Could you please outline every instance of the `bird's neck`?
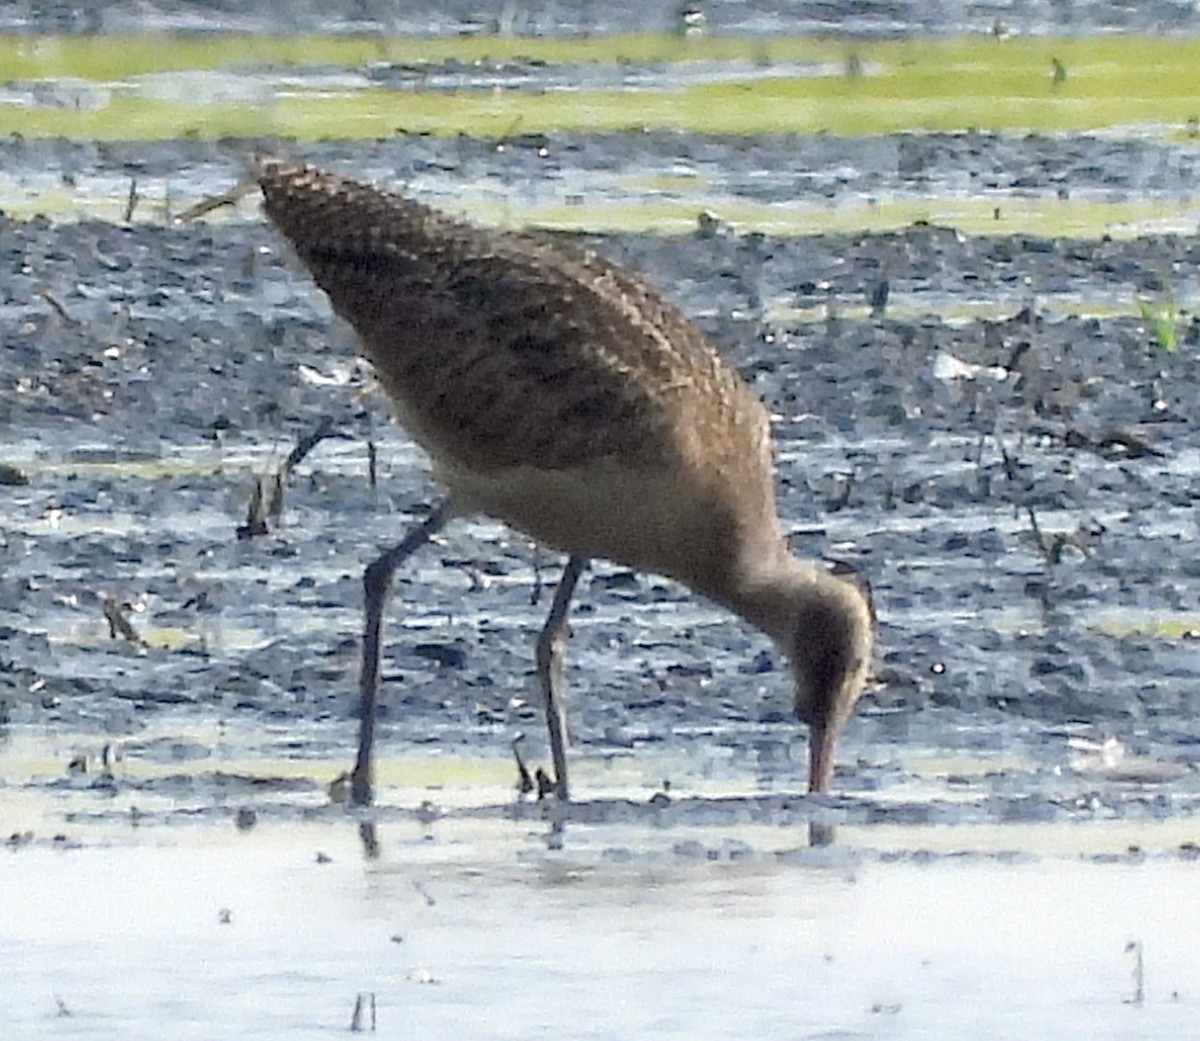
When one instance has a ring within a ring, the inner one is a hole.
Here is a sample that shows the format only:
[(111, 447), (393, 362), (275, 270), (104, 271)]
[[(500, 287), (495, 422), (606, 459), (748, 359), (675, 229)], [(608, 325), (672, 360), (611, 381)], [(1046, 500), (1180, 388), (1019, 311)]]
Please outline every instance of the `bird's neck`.
[(839, 581), (819, 566), (801, 560), (793, 555), (785, 539), (781, 536), (746, 546), (724, 575), (720, 588), (698, 590), (735, 613), (783, 646), (790, 643), (798, 608), (807, 602), (820, 597), (829, 584)]
[(799, 618), (821, 608), (852, 615), (869, 614), (869, 608), (858, 609), (862, 595), (842, 578), (836, 577), (819, 564), (796, 558), (785, 541), (780, 540), (777, 546), (759, 550), (748, 560), (743, 561), (733, 574), (733, 581), (721, 602), (767, 635), (784, 650), (790, 651)]

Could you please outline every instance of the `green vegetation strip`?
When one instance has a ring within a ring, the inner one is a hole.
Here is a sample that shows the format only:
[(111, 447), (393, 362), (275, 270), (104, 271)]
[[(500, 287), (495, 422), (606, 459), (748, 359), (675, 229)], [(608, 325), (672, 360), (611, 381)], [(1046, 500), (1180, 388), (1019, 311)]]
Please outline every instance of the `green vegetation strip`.
[[(1200, 200), (1167, 204), (1155, 200), (1117, 203), (1004, 197), (997, 199), (895, 199), (875, 204), (858, 202), (829, 206), (795, 203), (766, 204), (738, 203), (712, 205), (712, 214), (741, 233), (756, 232), (782, 236), (822, 234), (877, 233), (905, 228), (919, 222), (954, 228), (965, 234), (988, 236), (1023, 234), (1046, 238), (1132, 238), (1139, 235), (1168, 233), (1191, 234), (1200, 218)], [(568, 205), (527, 207), (473, 206), (468, 218), (497, 225), (519, 227), (534, 225), (562, 230), (616, 232), (674, 235), (695, 232), (702, 205), (682, 199), (631, 198), (629, 205), (601, 207)]]
[[(553, 40), (482, 37), (423, 39), (294, 37), (276, 39), (236, 36), (136, 38), (0, 38), (0, 60), (11, 82), (72, 78), (102, 85), (111, 92), (107, 102), (90, 109), (5, 106), (3, 125), (11, 132), (89, 139), (164, 139), (182, 136), (277, 135), (307, 139), (385, 137), (401, 130), (494, 137), (519, 132), (584, 131), (665, 128), (704, 134), (795, 133), (879, 134), (926, 130), (1036, 131), (1046, 133), (1138, 128), (1164, 134), (1200, 137), (1200, 40), (1133, 37), (996, 39), (991, 37), (858, 43), (796, 38), (716, 38), (692, 42), (667, 35)], [(307, 90), (291, 85), (264, 103), (161, 101), (139, 95), (136, 77), (191, 69), (235, 76), (240, 72), (360, 66), (373, 60), (413, 63), (486, 59), (549, 62), (622, 62), (749, 61), (764, 71), (783, 61), (821, 64), (825, 75), (773, 77), (747, 72), (746, 79), (658, 90), (440, 91), (384, 88)], [(1065, 79), (1052, 76), (1055, 60), (1065, 71)]]

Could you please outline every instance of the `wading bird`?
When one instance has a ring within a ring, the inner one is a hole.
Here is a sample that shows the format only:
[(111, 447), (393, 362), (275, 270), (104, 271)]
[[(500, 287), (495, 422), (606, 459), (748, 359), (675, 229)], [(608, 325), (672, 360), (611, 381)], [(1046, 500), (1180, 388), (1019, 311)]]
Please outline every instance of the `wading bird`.
[(568, 797), (563, 672), (569, 602), (582, 571), (593, 557), (668, 576), (734, 612), (770, 636), (787, 657), (795, 679), (795, 712), (810, 728), (809, 790), (826, 791), (832, 779), (835, 742), (861, 694), (872, 653), (874, 621), (868, 597), (856, 582), (794, 557), (778, 522), (769, 417), (758, 398), (678, 309), (634, 275), (599, 256), (530, 235), (477, 228), (413, 201), (306, 165), (260, 156), (253, 163), (267, 213), (332, 302), (333, 309), (353, 327), (405, 429), (427, 452), (448, 496), (396, 546), (367, 567), (359, 751), (350, 781), (353, 802), (370, 803), (382, 616), (396, 568), (455, 515), (488, 514), (569, 557), (535, 653), (559, 799)]

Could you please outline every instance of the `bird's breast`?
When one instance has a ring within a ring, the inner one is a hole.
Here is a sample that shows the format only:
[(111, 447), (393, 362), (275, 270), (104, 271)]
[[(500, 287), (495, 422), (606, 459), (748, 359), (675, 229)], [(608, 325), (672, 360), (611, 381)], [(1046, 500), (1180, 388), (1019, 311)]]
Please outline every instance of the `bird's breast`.
[(480, 512), (501, 520), (546, 546), (587, 559), (606, 559), (637, 570), (663, 574), (695, 587), (698, 574), (720, 583), (736, 554), (737, 522), (719, 496), (713, 496), (672, 474), (631, 470), (616, 463), (601, 463), (578, 470), (541, 471), (526, 467), (484, 475), (434, 459), (438, 477), (449, 487), (455, 507), (464, 512)]

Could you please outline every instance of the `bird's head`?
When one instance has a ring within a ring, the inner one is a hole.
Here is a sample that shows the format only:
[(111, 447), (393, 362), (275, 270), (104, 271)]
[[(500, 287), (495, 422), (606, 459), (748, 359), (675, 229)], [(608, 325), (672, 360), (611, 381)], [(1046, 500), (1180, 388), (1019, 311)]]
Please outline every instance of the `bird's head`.
[(795, 713), (810, 729), (809, 792), (827, 792), (833, 777), (835, 743), (853, 713), (866, 681), (873, 649), (875, 621), (869, 588), (851, 568), (839, 564), (829, 573), (821, 573), (794, 598), (790, 629), (784, 647), (795, 677)]

